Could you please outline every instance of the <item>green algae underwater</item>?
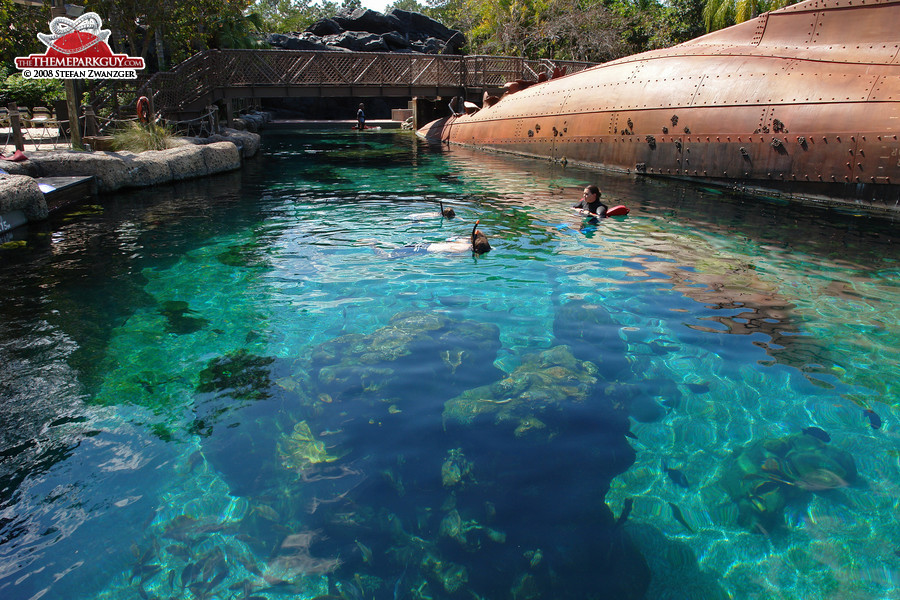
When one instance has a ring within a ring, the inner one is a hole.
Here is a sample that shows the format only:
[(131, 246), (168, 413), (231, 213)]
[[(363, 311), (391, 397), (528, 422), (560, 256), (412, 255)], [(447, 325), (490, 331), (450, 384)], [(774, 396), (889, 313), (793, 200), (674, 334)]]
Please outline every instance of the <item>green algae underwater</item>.
[[(898, 239), (893, 220), (735, 196), (682, 184), (562, 167), (545, 162), (429, 145), (404, 132), (310, 132), (274, 129), (264, 133), (264, 151), (237, 173), (102, 198), (90, 211), (76, 211), (0, 240), (0, 272), (6, 291), (0, 310), (0, 594), (3, 598), (374, 599), (893, 598), (900, 586), (896, 512), (900, 474), (896, 419), (900, 324)], [(628, 205), (632, 214), (590, 226), (569, 211), (585, 185), (597, 182), (608, 202)], [(488, 254), (434, 252), (432, 244), (468, 236), (476, 220), (493, 247)], [(441, 218), (441, 202), (458, 216)]]

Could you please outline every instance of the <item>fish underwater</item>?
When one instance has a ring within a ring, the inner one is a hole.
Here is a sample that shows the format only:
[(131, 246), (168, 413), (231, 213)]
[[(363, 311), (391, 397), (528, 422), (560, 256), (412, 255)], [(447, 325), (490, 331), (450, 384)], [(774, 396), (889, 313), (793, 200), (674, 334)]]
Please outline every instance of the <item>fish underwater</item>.
[(818, 427), (813, 426), (802, 429), (802, 433), (818, 439), (826, 443), (830, 442), (831, 440), (830, 436), (822, 429)]
[(686, 489), (690, 487), (689, 483), (686, 477), (683, 472), (677, 469), (673, 469), (668, 467), (664, 461), (663, 465), (663, 469), (668, 475), (671, 480), (676, 484)]
[(873, 429), (880, 429), (882, 425), (882, 421), (879, 415), (871, 409), (866, 409), (863, 411)]
[(673, 518), (679, 523), (687, 529), (689, 533), (694, 533), (693, 529), (690, 527), (684, 518), (678, 506), (671, 502), (668, 502), (672, 512)]

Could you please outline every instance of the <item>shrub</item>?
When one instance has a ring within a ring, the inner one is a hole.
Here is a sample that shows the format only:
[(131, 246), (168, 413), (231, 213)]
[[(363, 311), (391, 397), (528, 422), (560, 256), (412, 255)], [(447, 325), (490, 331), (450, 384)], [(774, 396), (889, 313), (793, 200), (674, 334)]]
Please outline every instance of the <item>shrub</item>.
[(170, 127), (154, 123), (142, 124), (135, 122), (129, 122), (125, 127), (114, 132), (112, 145), (115, 150), (122, 150), (134, 152), (140, 152), (148, 150), (161, 150), (172, 147), (176, 135)]
[(52, 107), (54, 101), (65, 99), (65, 91), (61, 81), (54, 79), (27, 79), (17, 72), (5, 78), (0, 84), (0, 101), (4, 107), (11, 102), (15, 102), (19, 106), (26, 106), (30, 108), (38, 106)]

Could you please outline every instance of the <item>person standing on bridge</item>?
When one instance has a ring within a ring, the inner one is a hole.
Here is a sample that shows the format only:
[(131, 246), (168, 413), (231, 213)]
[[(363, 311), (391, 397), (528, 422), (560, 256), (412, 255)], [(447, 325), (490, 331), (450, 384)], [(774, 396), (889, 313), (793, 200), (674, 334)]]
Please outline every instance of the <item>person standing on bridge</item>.
[(357, 113), (358, 129), (361, 130), (365, 129), (365, 122), (364, 103), (360, 103)]

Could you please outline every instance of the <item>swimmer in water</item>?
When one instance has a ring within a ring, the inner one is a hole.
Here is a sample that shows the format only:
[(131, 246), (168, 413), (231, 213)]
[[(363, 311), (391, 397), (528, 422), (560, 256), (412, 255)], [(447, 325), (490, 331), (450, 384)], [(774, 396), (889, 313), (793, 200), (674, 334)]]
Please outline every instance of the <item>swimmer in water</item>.
[(606, 217), (608, 207), (600, 201), (601, 193), (597, 185), (590, 185), (584, 188), (582, 199), (572, 207), (578, 213), (591, 218), (591, 222), (595, 223), (597, 219)]
[[(424, 252), (433, 253), (455, 253), (472, 252), (479, 255), (490, 251), (491, 247), (486, 235), (477, 228), (480, 221), (476, 221), (469, 238), (462, 238), (440, 242), (414, 244), (393, 250), (386, 253), (389, 258), (398, 258), (405, 255)], [(385, 251), (376, 249), (377, 253)]]

